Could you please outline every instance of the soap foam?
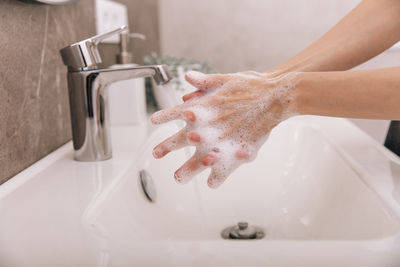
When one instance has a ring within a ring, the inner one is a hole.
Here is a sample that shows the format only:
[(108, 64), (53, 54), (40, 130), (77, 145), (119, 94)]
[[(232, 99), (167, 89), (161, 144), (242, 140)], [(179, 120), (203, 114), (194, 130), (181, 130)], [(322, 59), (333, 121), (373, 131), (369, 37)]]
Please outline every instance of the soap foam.
[[(211, 99), (221, 88), (215, 88), (215, 90), (207, 91), (203, 97), (191, 99), (185, 103), (185, 110), (192, 111), (195, 115), (197, 119), (193, 122), (188, 122), (186, 127), (189, 132), (197, 132), (200, 136), (201, 142), (194, 142), (187, 138), (189, 144), (196, 146), (195, 158), (200, 161), (207, 154), (215, 155), (219, 160), (211, 167), (211, 174), (208, 183), (210, 187), (217, 187), (238, 167), (242, 164), (253, 160), (256, 156), (258, 150), (267, 139), (270, 125), (274, 126), (285, 119), (295, 114), (296, 109), (291, 91), (293, 78), (297, 74), (291, 74), (283, 75), (277, 78), (270, 79), (267, 74), (248, 72), (230, 75), (236, 78), (229, 86), (233, 88), (240, 88), (240, 90), (246, 90), (246, 96), (249, 95), (249, 99), (241, 101), (235, 102), (235, 109), (229, 122), (209, 123), (216, 120), (220, 112), (224, 112), (223, 107), (213, 107), (207, 104), (207, 99)], [(269, 83), (268, 92), (263, 92), (264, 95), (257, 95), (261, 93), (252, 87), (252, 79), (261, 79)], [(202, 166), (194, 172), (186, 170), (181, 170), (177, 178), (178, 181), (186, 182), (196, 173), (205, 169), (207, 167)], [(197, 80), (196, 83), (200, 83), (204, 78), (204, 74), (200, 74), (196, 72), (189, 72), (190, 80)], [(269, 110), (274, 103), (279, 102), (282, 112), (278, 114), (274, 114)], [(235, 155), (237, 151), (242, 151), (249, 156), (244, 159), (238, 159)], [(239, 123), (238, 128), (235, 132), (230, 133), (225, 136), (226, 132), (231, 130), (232, 123)], [(236, 92), (233, 90), (232, 98)], [(262, 127), (264, 123), (266, 127)]]

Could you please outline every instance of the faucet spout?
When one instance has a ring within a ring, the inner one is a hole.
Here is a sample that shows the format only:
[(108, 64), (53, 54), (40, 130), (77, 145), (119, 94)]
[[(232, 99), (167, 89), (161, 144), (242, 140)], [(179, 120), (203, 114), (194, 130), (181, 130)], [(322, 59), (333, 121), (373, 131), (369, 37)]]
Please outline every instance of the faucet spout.
[(108, 109), (108, 89), (110, 84), (114, 82), (133, 78), (152, 77), (157, 84), (165, 84), (171, 79), (167, 67), (163, 65), (141, 66), (113, 69), (98, 69), (98, 64), (102, 62), (97, 46), (99, 42), (111, 36), (128, 30), (128, 26), (123, 26), (112, 31), (91, 37), (67, 46), (60, 50), (61, 57), (65, 65), (68, 66), (68, 84), (72, 129), (73, 142), (75, 153), (74, 158), (79, 161), (97, 161), (109, 159), (112, 155)]
[(166, 66), (164, 65), (151, 65), (147, 66), (140, 66), (124, 68), (110, 69), (104, 69), (92, 71), (90, 72), (95, 73), (99, 73), (99, 79), (107, 84), (107, 85), (114, 82), (129, 79), (135, 78), (152, 77), (158, 85), (168, 83), (171, 79), (171, 77)]
[(68, 71), (68, 83), (72, 128), (73, 142), (75, 153), (74, 158), (79, 161), (98, 161), (108, 159), (112, 157), (112, 150), (109, 121), (108, 92), (109, 85), (114, 82), (133, 78), (152, 77), (157, 84), (164, 84), (171, 80), (171, 77), (166, 66), (162, 65), (155, 65), (151, 66), (142, 66), (114, 69), (105, 69), (74, 71)]

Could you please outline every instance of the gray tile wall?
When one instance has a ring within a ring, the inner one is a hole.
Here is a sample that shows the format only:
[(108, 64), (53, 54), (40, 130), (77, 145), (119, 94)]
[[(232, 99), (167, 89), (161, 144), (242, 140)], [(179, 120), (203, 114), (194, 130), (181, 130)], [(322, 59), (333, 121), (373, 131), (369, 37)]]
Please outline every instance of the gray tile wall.
[[(73, 4), (62, 6), (35, 5), (13, 0), (0, 0), (0, 184), (57, 148), (71, 139), (70, 119), (66, 77), (66, 67), (62, 64), (59, 54), (59, 49), (71, 43), (95, 34), (94, 0), (80, 0)], [(148, 39), (145, 43), (133, 42), (132, 47), (136, 50), (135, 59), (139, 63), (144, 54), (159, 50), (158, 33), (158, 0), (119, 0), (128, 6), (131, 28), (148, 35)], [(118, 49), (116, 45), (110, 45), (100, 49), (103, 54), (105, 66), (115, 63), (114, 55)]]
[(71, 5), (61, 6), (35, 5), (13, 0), (1, 0), (0, 5), (0, 184), (12, 176), (65, 143), (71, 138), (69, 108), (65, 69), (60, 59), (58, 50), (74, 41), (95, 33), (93, 0), (81, 0)]

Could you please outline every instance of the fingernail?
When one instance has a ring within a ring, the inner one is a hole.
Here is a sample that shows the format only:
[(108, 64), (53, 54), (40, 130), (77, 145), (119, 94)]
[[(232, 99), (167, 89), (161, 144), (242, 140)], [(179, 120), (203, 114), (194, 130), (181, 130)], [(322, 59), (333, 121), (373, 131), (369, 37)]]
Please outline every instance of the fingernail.
[(207, 183), (209, 187), (210, 188), (215, 189), (219, 187), (222, 183), (220, 182), (216, 179), (208, 179)]
[(196, 71), (189, 71), (187, 72), (186, 72), (185, 76), (187, 77), (191, 77), (193, 79), (200, 79), (205, 77), (206, 75), (204, 73)]
[(164, 156), (168, 151), (164, 151), (162, 148), (157, 146), (157, 147), (154, 148), (152, 153), (154, 158), (158, 159)]
[(177, 181), (175, 182), (181, 183), (182, 178), (179, 176), (179, 170), (174, 173), (174, 179)]
[(242, 150), (237, 150), (235, 153), (235, 157), (238, 159), (247, 159), (249, 158), (249, 154), (246, 152)]
[(182, 99), (184, 102), (188, 100), (193, 96), (191, 95), (185, 95), (181, 97), (183, 98)]
[(183, 96), (182, 98), (184, 102), (185, 102), (193, 98), (203, 96), (204, 94), (204, 93), (200, 91), (196, 91), (196, 92), (191, 93)]
[(150, 118), (150, 121), (154, 124), (159, 124), (160, 122), (160, 120), (159, 115), (161, 111), (160, 111), (153, 113)]
[(155, 125), (154, 113), (152, 116), (151, 114), (150, 121), (153, 125), (154, 123)]
[(174, 174), (174, 178), (176, 182), (180, 184), (184, 184), (187, 183), (187, 178), (186, 180), (181, 170), (180, 168), (179, 170), (177, 170)]
[(196, 119), (195, 114), (191, 111), (187, 111), (183, 112), (183, 114), (187, 120), (192, 121), (190, 122), (194, 122)]
[(201, 140), (200, 136), (199, 134), (194, 132), (190, 132), (188, 135), (188, 137), (191, 141), (196, 142), (200, 142)]
[(218, 160), (218, 159), (215, 155), (209, 154), (205, 156), (204, 156), (201, 161), (204, 166), (211, 166), (215, 164)]

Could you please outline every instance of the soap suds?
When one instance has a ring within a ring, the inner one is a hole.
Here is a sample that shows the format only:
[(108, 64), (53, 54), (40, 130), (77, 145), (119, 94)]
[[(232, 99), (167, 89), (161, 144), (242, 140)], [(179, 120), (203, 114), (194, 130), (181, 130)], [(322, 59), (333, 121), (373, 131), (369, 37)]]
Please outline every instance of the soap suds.
[(196, 147), (196, 151), (192, 158), (174, 174), (176, 180), (183, 183), (187, 182), (196, 174), (208, 167), (212, 168), (208, 183), (211, 188), (218, 187), (237, 168), (242, 164), (253, 160), (256, 156), (259, 149), (267, 139), (269, 131), (280, 122), (296, 113), (296, 107), (291, 90), (296, 73), (287, 74), (271, 79), (268, 74), (252, 72), (234, 74), (220, 75), (218, 79), (209, 79), (207, 75), (196, 72), (188, 72), (186, 76), (188, 81), (203, 91), (202, 96), (191, 98), (182, 105), (167, 111), (160, 111), (152, 116), (152, 122), (159, 123), (179, 118), (187, 121), (186, 130), (186, 143)]

